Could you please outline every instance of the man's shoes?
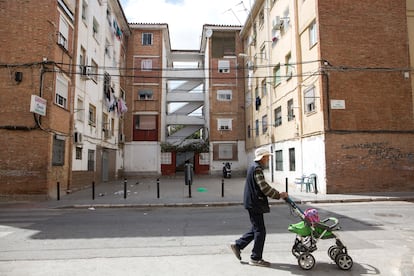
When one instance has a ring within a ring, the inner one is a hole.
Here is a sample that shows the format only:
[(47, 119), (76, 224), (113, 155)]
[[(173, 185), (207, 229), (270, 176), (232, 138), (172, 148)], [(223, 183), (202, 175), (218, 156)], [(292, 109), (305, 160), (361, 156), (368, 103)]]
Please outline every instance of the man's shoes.
[(231, 244), (230, 246), (234, 254), (238, 260), (241, 260), (241, 256), (239, 247), (235, 244)]
[(262, 259), (260, 260), (256, 260), (250, 259), (249, 264), (250, 265), (254, 266), (269, 267), (271, 266), (271, 263), (266, 261)]

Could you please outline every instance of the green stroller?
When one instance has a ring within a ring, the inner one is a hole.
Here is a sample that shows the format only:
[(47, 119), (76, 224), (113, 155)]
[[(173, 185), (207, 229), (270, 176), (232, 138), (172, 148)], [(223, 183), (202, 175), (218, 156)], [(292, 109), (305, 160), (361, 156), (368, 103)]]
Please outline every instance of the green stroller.
[(321, 221), (316, 209), (310, 208), (303, 212), (289, 197), (285, 201), (291, 206), (293, 213), (301, 218), (300, 222), (292, 224), (288, 227), (288, 230), (296, 234), (295, 242), (292, 248), (292, 254), (297, 258), (299, 267), (305, 270), (311, 270), (315, 265), (315, 258), (311, 253), (317, 250), (317, 242), (321, 239), (335, 239), (335, 244), (328, 248), (328, 255), (337, 265), (340, 269), (345, 270), (351, 269), (353, 262), (352, 258), (348, 255), (347, 249), (340, 239), (338, 234), (333, 231), (340, 229), (339, 228), (337, 218), (331, 217), (325, 219)]

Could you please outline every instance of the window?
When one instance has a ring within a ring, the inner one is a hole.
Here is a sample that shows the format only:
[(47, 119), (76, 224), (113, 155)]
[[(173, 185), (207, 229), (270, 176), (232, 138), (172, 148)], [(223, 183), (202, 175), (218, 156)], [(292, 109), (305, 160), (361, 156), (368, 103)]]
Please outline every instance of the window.
[(171, 165), (172, 163), (172, 153), (170, 152), (161, 152), (161, 164), (164, 165)]
[(87, 170), (90, 171), (94, 171), (95, 167), (95, 151), (93, 150), (88, 150), (88, 166)]
[(295, 148), (289, 148), (289, 170), (291, 171), (295, 171)]
[(267, 117), (268, 119), (267, 115), (263, 115), (265, 116), (262, 116), (262, 133), (265, 134), (267, 132), (268, 128), (268, 122)]
[(143, 33), (142, 36), (142, 45), (152, 45), (153, 43), (153, 34), (151, 33)]
[(290, 26), (290, 16), (289, 7), (287, 7), (283, 14), (283, 19), (284, 17), (283, 24), (283, 29), (285, 33), (289, 28)]
[(104, 75), (103, 92), (104, 95), (107, 99), (109, 102), (111, 99), (111, 95), (112, 89), (110, 85), (111, 81), (111, 75), (110, 77), (109, 73), (105, 72)]
[(80, 147), (76, 147), (76, 160), (82, 160), (82, 148)]
[(294, 120), (295, 116), (294, 114), (293, 103), (293, 99), (290, 99), (287, 103), (288, 117), (288, 121)]
[(111, 58), (112, 54), (111, 56), (111, 45), (110, 43), (106, 38), (105, 43), (105, 55), (109, 58)]
[(92, 79), (93, 80), (96, 82), (97, 82), (98, 71), (98, 67), (97, 63), (93, 60), (91, 60), (90, 72), (89, 75)]
[(99, 40), (99, 24), (95, 17), (93, 19), (93, 36), (98, 42)]
[(304, 94), (305, 112), (305, 113), (309, 113), (315, 111), (316, 108), (315, 103), (315, 87), (311, 87), (306, 90), (305, 90)]
[(232, 90), (218, 90), (217, 93), (217, 100), (222, 101), (231, 101), (232, 99)]
[(257, 55), (256, 58), (258, 58), (261, 62), (262, 63), (267, 60), (266, 49), (265, 45), (264, 45), (260, 48), (260, 52), (258, 57)]
[(276, 151), (275, 152), (275, 167), (276, 171), (283, 171), (283, 157), (282, 150), (278, 150)]
[(81, 70), (81, 74), (86, 73), (83, 68), (85, 68), (85, 67), (87, 64), (86, 50), (85, 49), (82, 45), (81, 47), (79, 59), (79, 62)]
[(150, 59), (145, 59), (141, 61), (141, 71), (151, 71), (152, 69), (152, 60)]
[(220, 130), (232, 130), (232, 119), (219, 119), (217, 120), (218, 130), (222, 131)]
[(267, 95), (267, 88), (266, 79), (263, 79), (261, 83), (262, 94), (262, 98), (263, 97)]
[(153, 100), (153, 91), (151, 90), (147, 90), (149, 89), (145, 90), (143, 89), (138, 91), (138, 96), (139, 100), (143, 101), (146, 100)]
[(309, 29), (309, 46), (310, 48), (314, 46), (317, 42), (317, 33), (316, 22), (315, 20), (310, 24)]
[(106, 113), (102, 113), (102, 129), (104, 138), (106, 139), (110, 138), (110, 132), (108, 120), (108, 115)]
[(84, 122), (82, 121), (84, 121), (84, 113), (85, 115), (84, 108), (84, 103), (82, 99), (78, 98), (77, 100), (77, 104), (76, 109), (75, 111), (77, 120)]
[(134, 127), (133, 132), (133, 140), (136, 141), (157, 141), (158, 139), (158, 117), (159, 116), (155, 115), (139, 114), (141, 115), (134, 115), (133, 122)]
[(259, 120), (256, 120), (255, 123), (255, 135), (256, 137), (259, 136)]
[(229, 73), (230, 71), (230, 61), (228, 60), (219, 60), (218, 63), (218, 72), (221, 73)]
[(280, 84), (281, 82), (281, 78), (280, 65), (278, 65), (274, 67), (273, 72), (273, 79), (274, 77), (273, 81), (275, 87), (276, 86)]
[(275, 127), (282, 125), (282, 112), (281, 107), (277, 107), (279, 108), (274, 109), (274, 115), (275, 121), (274, 123)]
[(111, 20), (112, 18), (111, 13), (111, 9), (109, 5), (107, 7), (106, 14), (107, 20), (110, 27), (112, 27), (112, 20)]
[(156, 115), (139, 115), (135, 116), (135, 130), (152, 130), (156, 129)]
[(264, 14), (264, 10), (262, 9), (259, 14), (259, 27), (262, 27), (264, 24), (264, 18), (265, 18)]
[(286, 71), (286, 75), (287, 79), (290, 79), (292, 77), (293, 73), (292, 60), (291, 53), (287, 54), (289, 55), (286, 55), (285, 59)]
[(88, 8), (88, 5), (86, 1), (87, 0), (84, 0), (82, 3), (82, 19), (86, 25), (87, 22)]
[(66, 109), (67, 108), (68, 90), (68, 82), (65, 77), (64, 78), (62, 74), (59, 74), (57, 75), (56, 84), (55, 103), (59, 106), (64, 108)]
[(89, 125), (95, 126), (96, 124), (96, 107), (94, 105), (90, 104), (89, 105), (88, 122)]
[(54, 135), (53, 144), (52, 163), (53, 166), (62, 166), (64, 165), (65, 149), (65, 137), (56, 134)]
[(218, 153), (220, 161), (221, 160), (232, 160), (233, 158), (233, 144), (219, 144), (219, 149)]
[(68, 50), (68, 46), (69, 30), (69, 25), (62, 15), (60, 17), (59, 25), (58, 44), (66, 50)]

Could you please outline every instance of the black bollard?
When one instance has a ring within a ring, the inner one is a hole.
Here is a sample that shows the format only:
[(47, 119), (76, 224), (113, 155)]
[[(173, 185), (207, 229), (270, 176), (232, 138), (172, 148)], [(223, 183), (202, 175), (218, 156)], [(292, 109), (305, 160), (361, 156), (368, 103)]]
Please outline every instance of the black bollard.
[(92, 185), (92, 199), (95, 200), (95, 183), (93, 180)]
[(221, 190), (221, 196), (224, 197), (224, 180), (222, 177)]
[(288, 193), (288, 179), (286, 176), (285, 189), (286, 193)]
[(61, 183), (57, 182), (57, 199), (59, 202), (60, 198), (60, 184)]
[(193, 197), (191, 195), (191, 180), (188, 180), (188, 186), (189, 198)]
[(314, 181), (314, 189), (316, 195), (318, 193), (317, 184), (317, 179), (316, 175), (313, 177)]
[(160, 198), (160, 188), (159, 183), (160, 185), (159, 181), (159, 178), (157, 178), (157, 198)]
[(127, 197), (127, 180), (128, 179), (124, 178), (124, 199), (128, 198)]

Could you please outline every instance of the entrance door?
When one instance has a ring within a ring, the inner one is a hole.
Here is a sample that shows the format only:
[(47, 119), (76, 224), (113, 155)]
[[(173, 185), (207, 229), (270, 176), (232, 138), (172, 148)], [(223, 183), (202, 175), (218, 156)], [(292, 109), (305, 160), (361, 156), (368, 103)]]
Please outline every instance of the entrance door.
[(108, 152), (104, 150), (103, 149), (102, 156), (102, 180), (103, 182), (107, 182), (109, 178), (108, 175)]
[(194, 165), (194, 152), (177, 152), (176, 159), (176, 171), (184, 171), (184, 165), (187, 160), (192, 164)]

